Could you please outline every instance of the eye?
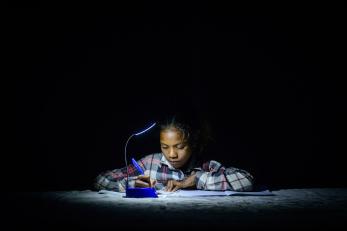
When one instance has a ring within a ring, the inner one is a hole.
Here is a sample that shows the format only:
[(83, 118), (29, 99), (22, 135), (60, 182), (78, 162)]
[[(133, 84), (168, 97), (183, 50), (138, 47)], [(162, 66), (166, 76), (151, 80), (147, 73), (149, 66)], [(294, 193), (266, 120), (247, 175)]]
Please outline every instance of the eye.
[(167, 149), (169, 147), (165, 146), (161, 146), (162, 149)]
[(181, 145), (183, 146), (177, 146), (178, 149), (184, 149), (185, 147), (185, 145)]

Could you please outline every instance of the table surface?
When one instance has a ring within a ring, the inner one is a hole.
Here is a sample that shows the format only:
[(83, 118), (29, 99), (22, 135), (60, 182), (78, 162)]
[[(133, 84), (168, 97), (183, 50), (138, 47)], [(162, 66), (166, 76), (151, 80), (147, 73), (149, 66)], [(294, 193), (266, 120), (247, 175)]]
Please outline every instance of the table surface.
[(187, 198), (183, 197), (137, 198), (124, 198), (121, 194), (113, 193), (100, 193), (88, 190), (82, 191), (27, 192), (6, 192), (7, 217), (5, 221), (11, 226), (19, 226), (47, 229), (59, 229), (67, 227), (86, 229), (106, 229), (120, 227), (127, 225), (135, 228), (150, 229), (164, 227), (169, 229), (195, 228), (199, 230), (216, 228), (241, 229), (274, 229), (323, 228), (340, 230), (347, 220), (347, 188), (306, 188), (302, 189), (287, 189), (272, 191), (275, 196), (220, 196)]

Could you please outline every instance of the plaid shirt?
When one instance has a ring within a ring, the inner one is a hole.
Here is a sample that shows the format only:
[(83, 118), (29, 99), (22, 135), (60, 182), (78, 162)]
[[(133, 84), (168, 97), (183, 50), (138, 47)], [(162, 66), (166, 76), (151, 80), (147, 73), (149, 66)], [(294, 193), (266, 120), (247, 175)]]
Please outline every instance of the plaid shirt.
[[(218, 162), (213, 160), (203, 163), (201, 167), (196, 167), (194, 159), (190, 162), (186, 171), (183, 171), (179, 169), (174, 169), (162, 153), (157, 153), (146, 156), (138, 161), (138, 163), (146, 175), (148, 175), (152, 178), (157, 180), (155, 187), (158, 191), (164, 188), (168, 180), (173, 180), (180, 181), (184, 179), (195, 172), (196, 174), (196, 188), (200, 190), (214, 190), (251, 191), (253, 187), (253, 178), (247, 171), (231, 167), (226, 168)], [(127, 173), (126, 167), (120, 169), (116, 169), (111, 171), (106, 171), (98, 175), (94, 183), (95, 189), (99, 190), (104, 189), (113, 191), (124, 192), (126, 187)], [(131, 164), (128, 164), (128, 170), (129, 174), (128, 181), (128, 187), (135, 187), (135, 181), (140, 174), (136, 168)]]

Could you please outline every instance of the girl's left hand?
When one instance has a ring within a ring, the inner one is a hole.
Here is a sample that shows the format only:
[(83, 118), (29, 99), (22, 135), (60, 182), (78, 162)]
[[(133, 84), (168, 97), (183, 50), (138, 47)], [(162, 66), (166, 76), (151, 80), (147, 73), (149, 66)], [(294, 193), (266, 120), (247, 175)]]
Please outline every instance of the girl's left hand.
[(194, 171), (190, 176), (183, 180), (182, 181), (170, 180), (167, 183), (166, 188), (165, 190), (169, 192), (173, 192), (178, 190), (179, 189), (187, 188), (191, 188), (196, 186), (196, 175)]

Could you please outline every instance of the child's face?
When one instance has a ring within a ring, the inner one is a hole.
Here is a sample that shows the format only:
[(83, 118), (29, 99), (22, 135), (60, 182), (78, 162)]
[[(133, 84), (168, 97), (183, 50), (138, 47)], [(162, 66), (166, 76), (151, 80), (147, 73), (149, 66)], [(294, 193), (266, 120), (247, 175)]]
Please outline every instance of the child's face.
[(191, 155), (191, 150), (188, 144), (187, 140), (183, 140), (183, 134), (178, 130), (173, 128), (171, 129), (167, 129), (160, 132), (160, 138), (161, 150), (164, 155), (173, 167), (177, 169), (182, 167), (186, 164), (189, 159)]

